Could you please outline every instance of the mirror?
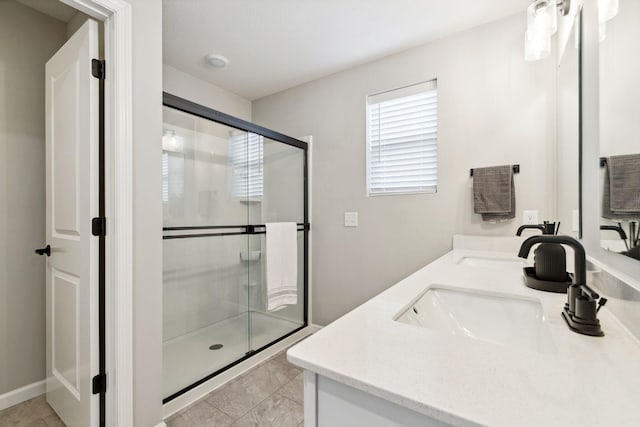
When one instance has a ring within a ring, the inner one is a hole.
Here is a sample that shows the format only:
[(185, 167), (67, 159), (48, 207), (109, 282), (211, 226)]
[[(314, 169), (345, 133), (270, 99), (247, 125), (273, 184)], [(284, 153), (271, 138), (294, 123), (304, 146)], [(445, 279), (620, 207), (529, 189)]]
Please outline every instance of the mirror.
[(601, 213), (600, 240), (602, 248), (640, 260), (640, 86), (636, 83), (640, 72), (640, 58), (637, 54), (637, 46), (640, 39), (640, 3), (636, 0), (619, 0), (619, 10), (599, 10), (600, 30), (600, 153)]
[(581, 238), (580, 191), (580, 151), (581, 142), (580, 138), (581, 72), (580, 66), (581, 52), (581, 12), (577, 12), (571, 26), (567, 33), (568, 37), (566, 44), (560, 47), (557, 75), (557, 109), (558, 113), (557, 132), (557, 165), (556, 184), (557, 194), (556, 207), (557, 217), (560, 222), (560, 233), (577, 238)]

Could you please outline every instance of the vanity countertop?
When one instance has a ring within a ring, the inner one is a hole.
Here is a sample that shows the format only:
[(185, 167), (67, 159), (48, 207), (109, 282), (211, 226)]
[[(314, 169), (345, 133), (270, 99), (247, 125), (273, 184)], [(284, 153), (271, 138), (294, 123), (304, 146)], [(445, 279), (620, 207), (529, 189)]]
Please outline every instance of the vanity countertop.
[[(599, 338), (581, 335), (570, 331), (560, 316), (567, 295), (537, 291), (524, 286), (521, 266), (513, 265), (472, 267), (458, 264), (463, 257), (502, 257), (515, 260), (515, 251), (485, 251), (460, 249), (453, 250), (352, 311), (290, 349), (287, 354), (289, 361), (305, 369), (452, 425), (467, 426), (640, 426), (640, 342), (623, 328), (605, 306), (598, 314), (606, 337)], [(452, 335), (398, 322), (393, 320), (431, 285), (496, 292), (540, 300), (556, 351), (544, 353)], [(510, 240), (508, 244), (516, 247), (519, 240)]]

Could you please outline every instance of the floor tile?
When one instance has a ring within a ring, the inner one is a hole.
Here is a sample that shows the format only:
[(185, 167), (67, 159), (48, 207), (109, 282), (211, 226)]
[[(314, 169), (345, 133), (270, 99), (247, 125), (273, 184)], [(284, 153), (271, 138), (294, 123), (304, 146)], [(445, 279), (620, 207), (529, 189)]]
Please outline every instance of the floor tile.
[(191, 422), (187, 417), (182, 415), (183, 414), (179, 414), (171, 417), (165, 420), (167, 427), (189, 427), (191, 426)]
[(264, 372), (253, 371), (236, 379), (231, 381), (215, 392), (206, 401), (221, 411), (235, 419), (239, 418), (271, 394)]
[(56, 414), (53, 414), (49, 416), (44, 418), (44, 420), (46, 423), (47, 427), (66, 427), (65, 425)]
[(225, 414), (205, 401), (201, 401), (181, 412), (174, 418), (170, 419), (167, 425), (171, 427), (201, 426), (204, 427), (224, 427), (229, 426), (234, 423), (234, 419)]
[(36, 420), (25, 425), (25, 427), (48, 427), (47, 424), (44, 419), (40, 418)]
[[(53, 420), (59, 420), (55, 413), (47, 403), (44, 396), (40, 396), (32, 399), (6, 409), (0, 412), (0, 427), (37, 427), (41, 426), (48, 427), (50, 422), (51, 427), (56, 425)], [(59, 426), (65, 426), (62, 424), (56, 424)]]
[(242, 416), (274, 392), (297, 376), (302, 371), (280, 358), (276, 357), (269, 360), (230, 382), (214, 393), (206, 401), (226, 414), (236, 419)]
[(242, 426), (303, 426), (303, 377), (302, 370), (286, 361), (286, 350), (284, 350), (216, 390), (203, 400), (183, 410), (165, 421), (169, 427), (206, 426), (227, 426), (232, 424)]
[(293, 379), (278, 390), (278, 394), (279, 394), (298, 403), (303, 404), (304, 402), (304, 395), (303, 397), (304, 389), (303, 380), (304, 374), (300, 373)]
[(296, 427), (303, 421), (304, 415), (303, 406), (295, 402), (277, 394), (273, 394), (262, 402), (236, 422), (233, 426), (242, 427), (249, 426), (272, 427)]

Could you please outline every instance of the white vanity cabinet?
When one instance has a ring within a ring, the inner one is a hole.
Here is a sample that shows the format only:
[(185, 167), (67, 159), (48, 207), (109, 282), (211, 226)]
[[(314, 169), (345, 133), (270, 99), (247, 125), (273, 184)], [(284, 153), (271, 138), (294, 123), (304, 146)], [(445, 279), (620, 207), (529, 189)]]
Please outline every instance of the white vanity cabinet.
[(304, 378), (304, 411), (305, 427), (351, 427), (356, 426), (379, 427), (444, 427), (449, 425), (368, 393), (330, 379), (305, 369)]
[[(607, 306), (599, 314), (605, 337), (591, 337), (571, 332), (561, 316), (567, 295), (538, 291), (524, 286), (521, 265), (515, 265), (515, 254), (523, 239), (457, 236), (453, 250), (287, 350), (287, 360), (304, 370), (305, 426), (310, 427), (491, 426), (499, 427), (640, 426), (640, 388), (640, 349), (637, 338), (624, 329)], [(403, 313), (417, 308), (419, 313), (449, 313), (468, 333), (452, 333), (437, 322), (416, 325), (402, 321)], [(431, 291), (443, 307), (418, 304)], [(455, 304), (445, 296), (461, 297), (463, 303)], [(493, 305), (499, 298), (500, 307)], [(612, 297), (611, 306), (618, 302)], [(459, 307), (468, 308), (464, 314)]]

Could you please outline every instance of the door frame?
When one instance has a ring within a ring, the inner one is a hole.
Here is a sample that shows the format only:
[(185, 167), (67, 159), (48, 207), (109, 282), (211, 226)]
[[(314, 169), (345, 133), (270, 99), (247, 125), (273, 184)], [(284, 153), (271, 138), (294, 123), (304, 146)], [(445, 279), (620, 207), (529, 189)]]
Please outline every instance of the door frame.
[(133, 146), (132, 127), (132, 15), (130, 3), (124, 0), (59, 0), (104, 24), (104, 58), (106, 62), (104, 99), (105, 105), (104, 115), (105, 145), (104, 170), (105, 174), (105, 215), (107, 219), (105, 274), (106, 293), (104, 303), (106, 308), (105, 341), (106, 370), (107, 375), (106, 414), (109, 425), (120, 426), (133, 426), (133, 279), (132, 244), (133, 208), (132, 150)]

